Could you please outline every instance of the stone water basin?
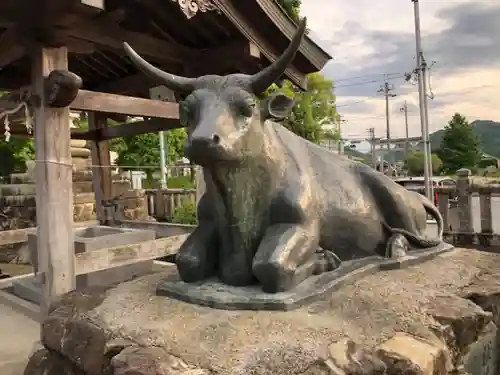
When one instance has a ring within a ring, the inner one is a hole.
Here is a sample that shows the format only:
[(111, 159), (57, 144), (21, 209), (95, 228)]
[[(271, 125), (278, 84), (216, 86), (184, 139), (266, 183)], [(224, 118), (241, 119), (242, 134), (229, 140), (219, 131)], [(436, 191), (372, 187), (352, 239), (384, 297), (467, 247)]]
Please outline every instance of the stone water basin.
[[(154, 240), (157, 237), (155, 231), (151, 230), (112, 227), (97, 225), (89, 225), (83, 226), (78, 224), (74, 226), (74, 244), (75, 254), (85, 252), (117, 247), (137, 244), (142, 242)], [(152, 272), (153, 264), (153, 260), (148, 260), (108, 269), (87, 274), (77, 275), (76, 280), (77, 290), (91, 286), (108, 286), (126, 281), (138, 276), (142, 276)], [(39, 303), (40, 297), (40, 286), (34, 277), (20, 280), (14, 283), (13, 288), (14, 294), (20, 297), (35, 303)], [(35, 274), (38, 272), (37, 237), (37, 228), (27, 229), (28, 245)]]

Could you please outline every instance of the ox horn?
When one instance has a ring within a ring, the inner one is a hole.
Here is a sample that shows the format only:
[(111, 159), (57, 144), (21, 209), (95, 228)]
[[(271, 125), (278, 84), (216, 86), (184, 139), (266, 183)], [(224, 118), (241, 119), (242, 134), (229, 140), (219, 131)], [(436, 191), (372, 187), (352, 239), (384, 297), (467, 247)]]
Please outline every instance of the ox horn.
[(140, 56), (128, 43), (124, 42), (124, 48), (126, 53), (137, 68), (147, 75), (155, 80), (161, 81), (166, 87), (175, 92), (183, 94), (188, 94), (194, 91), (195, 87), (196, 79), (179, 76), (165, 72), (160, 69), (155, 67)]
[(288, 66), (293, 60), (300, 46), (301, 42), (306, 30), (306, 18), (303, 18), (300, 23), (288, 47), (276, 61), (256, 74), (250, 77), (250, 86), (254, 94), (258, 95), (262, 93), (283, 74)]

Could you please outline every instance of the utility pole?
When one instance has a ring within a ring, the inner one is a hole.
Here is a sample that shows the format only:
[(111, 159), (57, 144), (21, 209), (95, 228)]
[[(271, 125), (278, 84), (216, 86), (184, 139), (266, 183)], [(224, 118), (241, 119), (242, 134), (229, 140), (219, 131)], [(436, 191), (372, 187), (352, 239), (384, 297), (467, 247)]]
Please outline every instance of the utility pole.
[(422, 141), (424, 145), (424, 176), (425, 194), (427, 198), (433, 201), (430, 179), (431, 178), (432, 170), (430, 159), (431, 159), (430, 151), (428, 125), (428, 116), (426, 92), (426, 86), (425, 75), (426, 67), (422, 49), (421, 40), (420, 21), (419, 4), (418, 0), (411, 0), (414, 5), (415, 31), (416, 45), (416, 53), (417, 67), (416, 69), (418, 76), (419, 104), (422, 135)]
[(387, 159), (388, 165), (388, 175), (392, 177), (392, 172), (391, 165), (392, 167), (391, 146), (390, 128), (389, 107), (389, 97), (394, 97), (397, 95), (390, 93), (393, 89), (392, 85), (389, 85), (387, 78), (384, 84), (378, 91), (384, 94), (385, 98), (386, 106), (386, 127), (387, 149), (388, 155)]
[(427, 79), (426, 75), (427, 71), (427, 64), (422, 52), (421, 60), (422, 66), (422, 89), (424, 94), (423, 99), (425, 119), (426, 142), (425, 144), (426, 148), (426, 152), (428, 156), (428, 162), (427, 164), (429, 180), (429, 194), (431, 202), (434, 202), (434, 186), (433, 179), (432, 156), (432, 152), (430, 140), (429, 129), (429, 117), (428, 113), (427, 92)]
[(408, 116), (408, 109), (406, 99), (403, 106), (400, 110), (400, 111), (404, 112), (405, 120), (405, 158), (407, 161), (409, 154), (409, 140), (408, 142), (409, 136)]

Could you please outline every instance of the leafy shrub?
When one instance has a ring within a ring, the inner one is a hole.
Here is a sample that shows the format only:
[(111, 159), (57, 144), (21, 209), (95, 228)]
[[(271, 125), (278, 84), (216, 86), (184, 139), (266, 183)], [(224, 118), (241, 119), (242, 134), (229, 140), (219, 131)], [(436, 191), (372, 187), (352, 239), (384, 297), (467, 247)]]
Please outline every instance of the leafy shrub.
[(194, 189), (195, 187), (195, 183), (191, 180), (190, 176), (186, 176), (180, 175), (182, 176), (175, 176), (168, 178), (167, 183), (168, 188), (175, 189)]
[(189, 224), (194, 225), (197, 223), (196, 212), (196, 203), (191, 200), (188, 199), (184, 200), (182, 205), (176, 208), (172, 216), (172, 222), (178, 224)]

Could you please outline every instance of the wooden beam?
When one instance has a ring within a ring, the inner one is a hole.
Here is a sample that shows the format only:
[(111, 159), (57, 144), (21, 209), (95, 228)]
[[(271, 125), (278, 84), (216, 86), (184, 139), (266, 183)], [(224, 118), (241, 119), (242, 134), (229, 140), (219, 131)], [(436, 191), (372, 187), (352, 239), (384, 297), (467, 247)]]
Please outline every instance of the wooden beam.
[(0, 35), (0, 68), (8, 65), (16, 61), (25, 55), (27, 51), (21, 40), (19, 27), (16, 25), (14, 25)]
[(84, 90), (80, 90), (75, 100), (70, 104), (70, 108), (74, 110), (91, 111), (110, 113), (119, 113), (131, 116), (154, 117), (168, 119), (179, 119), (179, 111), (178, 104), (140, 98), (103, 93)]
[[(112, 218), (113, 213), (109, 211), (110, 207), (104, 207), (104, 201), (112, 199), (112, 187), (110, 153), (108, 141), (95, 139), (92, 143), (91, 149), (93, 184), (96, 202), (96, 215), (101, 225), (109, 225)], [(107, 129), (107, 120), (106, 115), (102, 113), (89, 112), (89, 130), (99, 132), (105, 133)]]
[[(151, 119), (119, 125), (100, 130), (71, 129), (71, 139), (95, 141), (103, 141), (128, 136), (132, 136), (149, 133), (154, 133), (183, 127), (178, 120), (170, 119), (153, 118)], [(29, 138), (32, 136), (24, 131), (17, 131), (13, 129), (11, 133), (12, 136), (24, 138)]]
[(111, 93), (120, 94), (129, 94), (135, 91), (142, 91), (147, 92), (149, 88), (155, 85), (154, 81), (143, 73), (138, 73), (116, 80), (95, 88), (95, 91)]
[(195, 54), (194, 50), (153, 37), (144, 34), (123, 29), (115, 24), (100, 22), (87, 22), (74, 25), (74, 26), (66, 28), (63, 32), (72, 37), (84, 40), (119, 51), (124, 55), (123, 44), (124, 41), (128, 42), (137, 52), (146, 58), (152, 59), (158, 62), (167, 61), (183, 62), (187, 59), (192, 58)]
[(170, 119), (164, 119), (154, 118), (152, 119), (110, 127), (106, 131), (103, 135), (103, 139), (108, 139), (106, 140), (127, 136), (133, 136), (141, 134), (151, 133), (155, 133), (161, 131), (174, 129), (183, 127), (178, 120)]
[[(228, 44), (223, 45), (219, 47), (200, 51), (194, 61), (198, 63), (194, 65), (215, 65), (223, 63), (229, 60), (234, 64), (235, 60), (247, 59), (252, 58), (250, 52), (250, 42), (245, 39), (241, 39), (232, 42)], [(192, 66), (191, 62), (188, 63)]]
[[(47, 108), (43, 104), (34, 111), (35, 120), (36, 178), (36, 211), (38, 231), (37, 241), (38, 259), (39, 268), (42, 273), (42, 301), (41, 306), (42, 316), (46, 316), (50, 304), (58, 297), (75, 289), (76, 283), (74, 264), (73, 213), (72, 172), (72, 163), (70, 149), (70, 125), (69, 108)], [(33, 57), (33, 69), (32, 78), (34, 91), (42, 99), (41, 103), (45, 103), (45, 79), (51, 71), (58, 69), (68, 70), (67, 50), (65, 47), (49, 49), (39, 47)]]

